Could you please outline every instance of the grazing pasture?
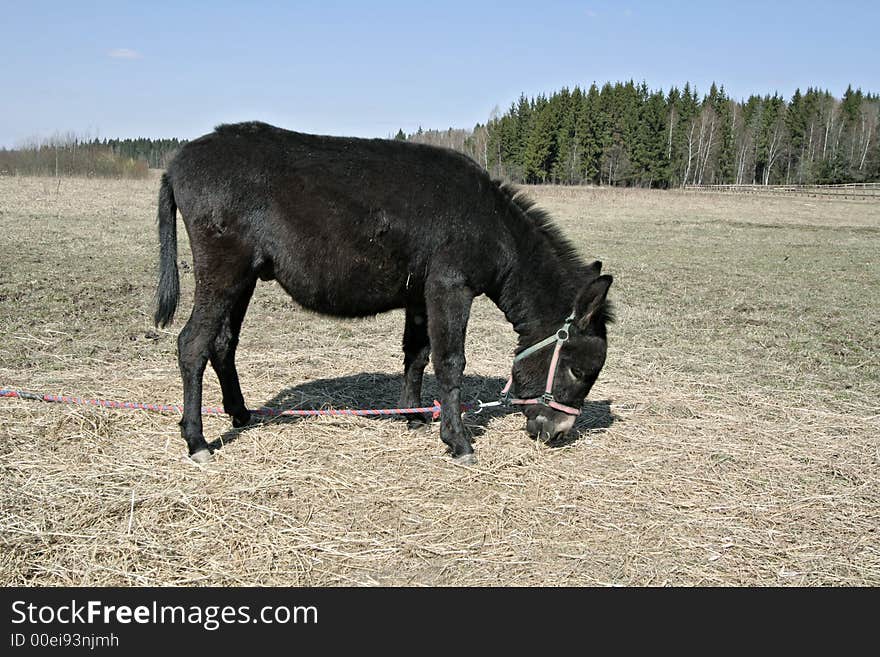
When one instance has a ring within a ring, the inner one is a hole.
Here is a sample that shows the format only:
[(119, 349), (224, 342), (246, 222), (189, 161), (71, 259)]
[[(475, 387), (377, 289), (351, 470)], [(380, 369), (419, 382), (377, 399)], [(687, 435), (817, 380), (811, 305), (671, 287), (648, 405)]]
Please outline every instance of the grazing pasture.
[[(206, 417), (205, 438), (218, 441), (214, 462), (202, 467), (188, 461), (175, 416), (0, 399), (0, 585), (880, 585), (880, 203), (834, 199), (607, 189), (538, 187), (527, 190), (581, 249), (586, 260), (600, 259), (613, 274), (618, 323), (610, 327), (608, 361), (577, 423), (580, 439), (550, 447), (527, 438), (521, 412), (466, 415), (465, 422), (478, 443), (479, 465), (457, 467), (445, 455), (436, 426), (412, 433), (404, 421), (339, 418), (277, 420), (235, 431), (225, 417)], [(175, 340), (185, 315), (164, 331), (150, 325), (158, 255), (155, 222), (158, 176), (145, 180), (0, 178), (0, 386), (122, 400), (180, 402)], [(305, 313), (274, 283), (260, 283), (246, 319), (237, 361), (249, 406), (320, 407), (394, 406), (401, 386), (403, 311), (347, 322)], [(474, 307), (467, 340), (466, 398), (494, 399), (509, 371), (515, 334), (492, 303), (481, 297)], [(186, 234), (179, 224), (183, 316), (190, 307), (193, 282)], [(204, 402), (220, 405), (219, 385), (207, 370)], [(436, 391), (429, 367), (424, 402)]]

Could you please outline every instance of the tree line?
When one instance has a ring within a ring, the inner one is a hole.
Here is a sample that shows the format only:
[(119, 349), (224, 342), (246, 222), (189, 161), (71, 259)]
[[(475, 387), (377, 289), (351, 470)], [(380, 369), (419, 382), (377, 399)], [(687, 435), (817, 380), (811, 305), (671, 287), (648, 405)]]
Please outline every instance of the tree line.
[(479, 124), (472, 130), (422, 130), (408, 136), (399, 131), (397, 138), (455, 148), (469, 155), (496, 177), (522, 183), (597, 184), (656, 187), (675, 187), (690, 184), (799, 184), (880, 181), (880, 142), (876, 137), (880, 115), (880, 96), (849, 87), (840, 99), (817, 87), (795, 92), (788, 101), (777, 93), (736, 101), (714, 83), (702, 97), (690, 83), (662, 92), (632, 81), (563, 90), (530, 98), (523, 95), (504, 112), (494, 111), (487, 124)]
[(164, 168), (185, 140), (137, 138), (131, 139), (88, 139), (70, 133), (55, 135), (49, 138), (27, 140), (15, 149), (0, 149), (0, 175), (84, 176), (89, 177), (142, 178), (147, 176), (149, 168)]

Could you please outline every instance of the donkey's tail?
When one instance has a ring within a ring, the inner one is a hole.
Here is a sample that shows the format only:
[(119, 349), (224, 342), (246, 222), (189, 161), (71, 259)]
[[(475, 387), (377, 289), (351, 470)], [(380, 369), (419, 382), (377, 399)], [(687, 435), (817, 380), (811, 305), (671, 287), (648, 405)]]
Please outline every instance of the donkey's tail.
[(162, 174), (158, 203), (158, 226), (160, 249), (160, 262), (159, 277), (156, 295), (156, 306), (154, 321), (157, 327), (164, 327), (172, 322), (179, 300), (179, 278), (177, 260), (176, 205), (171, 184), (166, 174)]

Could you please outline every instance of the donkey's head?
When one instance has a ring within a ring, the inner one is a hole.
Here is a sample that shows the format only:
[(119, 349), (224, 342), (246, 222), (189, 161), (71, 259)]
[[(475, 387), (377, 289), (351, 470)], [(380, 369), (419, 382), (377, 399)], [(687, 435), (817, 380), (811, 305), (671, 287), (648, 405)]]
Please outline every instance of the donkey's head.
[[(556, 333), (549, 336), (536, 336), (537, 342), (519, 352), (515, 359), (512, 375), (513, 386), (517, 398), (511, 403), (520, 404), (527, 419), (527, 430), (530, 435), (543, 441), (550, 441), (563, 436), (570, 431), (586, 397), (598, 377), (606, 358), (606, 323), (611, 320), (610, 308), (606, 299), (613, 278), (607, 274), (591, 279), (577, 295), (572, 313), (560, 326)], [(593, 263), (597, 273), (601, 263)]]

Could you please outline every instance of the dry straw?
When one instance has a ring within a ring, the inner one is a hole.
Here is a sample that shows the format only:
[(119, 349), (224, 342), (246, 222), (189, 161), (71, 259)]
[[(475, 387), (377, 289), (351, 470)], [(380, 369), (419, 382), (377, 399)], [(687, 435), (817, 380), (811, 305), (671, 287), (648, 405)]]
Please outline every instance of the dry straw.
[[(468, 416), (480, 461), (477, 467), (452, 466), (434, 428), (413, 434), (400, 421), (339, 418), (272, 421), (235, 433), (224, 418), (206, 418), (206, 435), (219, 441), (216, 462), (203, 468), (186, 460), (174, 416), (0, 401), (0, 583), (7, 585), (664, 585), (880, 585), (878, 454), (878, 328), (880, 214), (878, 207), (837, 201), (691, 196), (663, 192), (537, 189), (532, 191), (589, 256), (601, 258), (615, 277), (619, 322), (612, 331), (609, 362), (579, 422), (580, 439), (552, 448), (528, 440), (519, 414)], [(89, 396), (174, 401), (181, 395), (174, 359), (175, 331), (157, 331), (148, 324), (156, 254), (153, 217), (156, 182), (63, 180), (0, 179), (0, 246), (5, 255), (0, 278), (0, 381), (8, 386)], [(298, 407), (392, 405), (399, 391), (401, 313), (344, 323), (302, 312), (274, 285), (261, 285), (246, 322), (240, 351), (241, 377), (250, 403)], [(466, 397), (490, 398), (504, 382), (514, 334), (490, 302), (478, 301), (469, 330)], [(220, 403), (218, 385), (208, 372), (205, 403)], [(185, 306), (192, 275), (184, 274)]]

